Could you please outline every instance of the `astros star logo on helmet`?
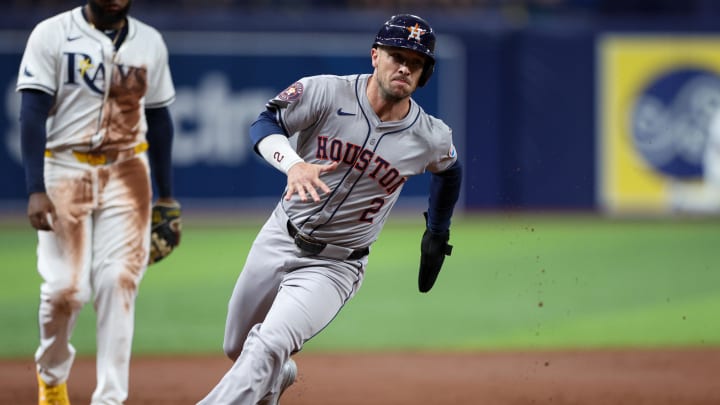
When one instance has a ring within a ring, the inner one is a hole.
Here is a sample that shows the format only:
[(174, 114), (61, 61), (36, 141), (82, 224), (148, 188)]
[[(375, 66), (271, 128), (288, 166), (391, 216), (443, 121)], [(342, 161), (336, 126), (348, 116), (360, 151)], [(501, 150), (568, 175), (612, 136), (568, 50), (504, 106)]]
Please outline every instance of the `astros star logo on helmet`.
[(406, 27), (406, 28), (410, 33), (408, 37), (408, 41), (410, 39), (414, 39), (418, 41), (420, 41), (422, 35), (427, 31), (424, 29), (420, 28), (418, 23), (414, 24), (416, 25), (410, 27)]

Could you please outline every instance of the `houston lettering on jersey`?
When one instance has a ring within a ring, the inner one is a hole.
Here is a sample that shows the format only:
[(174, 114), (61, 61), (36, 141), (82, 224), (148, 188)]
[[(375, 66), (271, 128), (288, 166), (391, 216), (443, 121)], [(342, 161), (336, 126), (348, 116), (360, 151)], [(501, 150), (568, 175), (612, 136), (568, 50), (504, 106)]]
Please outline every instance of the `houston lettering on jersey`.
[(337, 139), (330, 140), (325, 136), (317, 136), (317, 143), (316, 158), (322, 160), (330, 160), (345, 163), (352, 166), (360, 172), (365, 172), (369, 167), (368, 177), (376, 181), (385, 190), (387, 194), (391, 194), (407, 181), (407, 176), (401, 176), (399, 171), (395, 168), (391, 166), (389, 162), (369, 149), (363, 149), (361, 146)]

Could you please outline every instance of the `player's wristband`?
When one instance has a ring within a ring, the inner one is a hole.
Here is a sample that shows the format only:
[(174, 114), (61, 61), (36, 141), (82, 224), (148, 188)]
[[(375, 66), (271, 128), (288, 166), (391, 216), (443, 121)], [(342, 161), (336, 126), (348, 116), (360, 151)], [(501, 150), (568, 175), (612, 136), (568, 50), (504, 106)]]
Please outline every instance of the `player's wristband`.
[(280, 134), (273, 134), (265, 137), (257, 144), (257, 149), (263, 158), (274, 167), (285, 173), (295, 164), (304, 161), (295, 151), (290, 144), (288, 138)]

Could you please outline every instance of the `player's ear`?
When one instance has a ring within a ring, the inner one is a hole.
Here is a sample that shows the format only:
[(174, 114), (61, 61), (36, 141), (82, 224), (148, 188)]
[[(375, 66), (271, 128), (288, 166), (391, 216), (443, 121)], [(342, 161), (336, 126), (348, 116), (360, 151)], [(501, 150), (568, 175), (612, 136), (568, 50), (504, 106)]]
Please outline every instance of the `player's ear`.
[(379, 55), (379, 51), (377, 47), (375, 46), (371, 48), (371, 61), (373, 68), (377, 68)]

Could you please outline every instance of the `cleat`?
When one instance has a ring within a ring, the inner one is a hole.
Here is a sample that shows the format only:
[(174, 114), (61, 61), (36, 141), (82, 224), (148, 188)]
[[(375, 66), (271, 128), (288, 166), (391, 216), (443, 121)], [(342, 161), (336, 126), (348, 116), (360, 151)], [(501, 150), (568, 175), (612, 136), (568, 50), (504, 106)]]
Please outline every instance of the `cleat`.
[(67, 391), (67, 383), (65, 382), (54, 386), (48, 385), (43, 381), (39, 374), (37, 374), (38, 384), (38, 405), (70, 405), (70, 403)]
[(295, 363), (292, 359), (288, 359), (288, 361), (284, 363), (280, 374), (273, 386), (272, 392), (262, 399), (257, 405), (278, 405), (280, 397), (287, 388), (295, 382), (297, 375), (297, 367)]

